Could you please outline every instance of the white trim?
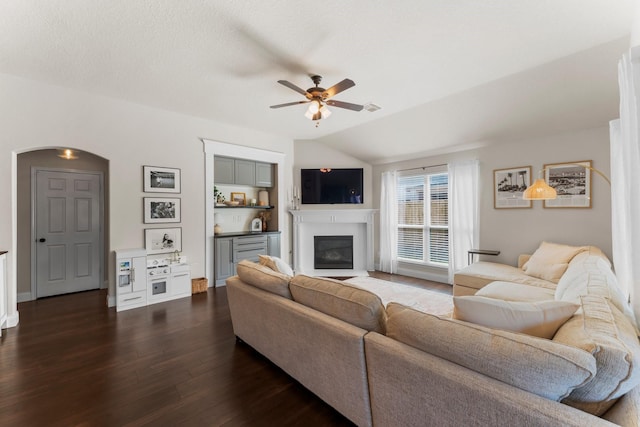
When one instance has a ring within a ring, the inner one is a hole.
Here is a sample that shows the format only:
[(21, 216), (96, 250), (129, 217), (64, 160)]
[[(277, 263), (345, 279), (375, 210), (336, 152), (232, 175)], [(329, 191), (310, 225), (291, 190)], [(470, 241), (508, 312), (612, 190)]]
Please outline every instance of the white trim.
[(30, 301), (34, 300), (34, 299), (31, 292), (21, 292), (23, 293), (18, 293), (17, 297), (17, 301), (18, 303)]
[(279, 228), (281, 232), (286, 218), (285, 214), (286, 202), (285, 179), (284, 175), (285, 157), (284, 153), (233, 144), (201, 138), (205, 155), (205, 237), (205, 274), (210, 284), (214, 284), (214, 224), (214, 156), (223, 156), (239, 158), (273, 164), (277, 165), (276, 185), (278, 189), (277, 206)]

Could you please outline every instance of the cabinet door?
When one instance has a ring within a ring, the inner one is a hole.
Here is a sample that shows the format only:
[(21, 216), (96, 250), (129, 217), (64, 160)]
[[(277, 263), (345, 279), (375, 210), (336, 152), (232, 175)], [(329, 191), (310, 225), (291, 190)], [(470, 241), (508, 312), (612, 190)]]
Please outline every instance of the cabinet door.
[(233, 275), (234, 273), (234, 266), (232, 261), (233, 249), (232, 238), (216, 238), (215, 241), (214, 270), (215, 279), (217, 284), (223, 283), (225, 279)]
[(255, 186), (255, 162), (246, 160), (235, 159), (235, 185), (244, 185)]
[(214, 184), (234, 184), (235, 168), (235, 160), (231, 158), (219, 157), (215, 156), (214, 159)]
[(267, 234), (267, 254), (270, 256), (281, 257), (280, 240), (280, 233)]
[(180, 272), (176, 274), (172, 275), (171, 282), (171, 292), (172, 296), (187, 295), (191, 295), (191, 276), (189, 270), (184, 272)]
[(273, 187), (272, 170), (272, 165), (267, 163), (255, 162), (255, 185), (258, 187)]
[(132, 284), (132, 290), (133, 292), (146, 290), (147, 286), (147, 272), (146, 257), (133, 257), (132, 260), (132, 265), (133, 269), (132, 273), (133, 277), (131, 278)]

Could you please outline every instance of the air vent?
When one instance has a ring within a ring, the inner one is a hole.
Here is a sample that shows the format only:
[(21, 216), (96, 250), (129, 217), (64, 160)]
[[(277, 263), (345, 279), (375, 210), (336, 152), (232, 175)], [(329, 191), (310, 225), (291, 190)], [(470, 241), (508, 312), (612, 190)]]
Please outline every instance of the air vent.
[(366, 104), (365, 103), (364, 108), (365, 110), (370, 112), (374, 112), (381, 109), (381, 107), (373, 103), (370, 102)]

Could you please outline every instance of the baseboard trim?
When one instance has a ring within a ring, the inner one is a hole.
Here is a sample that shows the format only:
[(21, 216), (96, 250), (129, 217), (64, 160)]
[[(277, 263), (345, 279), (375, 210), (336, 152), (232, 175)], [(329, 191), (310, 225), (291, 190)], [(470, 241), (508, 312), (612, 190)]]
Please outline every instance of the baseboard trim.
[(16, 313), (10, 316), (8, 316), (6, 324), (6, 327), (9, 328), (17, 326), (19, 322), (19, 314), (17, 311)]
[(25, 302), (34, 300), (36, 298), (33, 298), (31, 292), (24, 292), (22, 293), (18, 293), (17, 296), (17, 303)]
[(116, 297), (114, 296), (107, 295), (107, 306), (111, 308), (116, 306)]

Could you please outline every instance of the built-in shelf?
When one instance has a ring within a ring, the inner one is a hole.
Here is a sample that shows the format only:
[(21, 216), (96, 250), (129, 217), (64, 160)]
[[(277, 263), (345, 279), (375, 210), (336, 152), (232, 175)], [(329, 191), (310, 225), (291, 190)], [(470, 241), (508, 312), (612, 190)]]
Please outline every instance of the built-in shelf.
[(218, 208), (225, 209), (261, 209), (265, 210), (272, 209), (275, 207), (273, 206), (248, 206), (244, 205), (234, 206), (221, 205), (217, 205), (216, 204), (215, 209), (220, 209)]

